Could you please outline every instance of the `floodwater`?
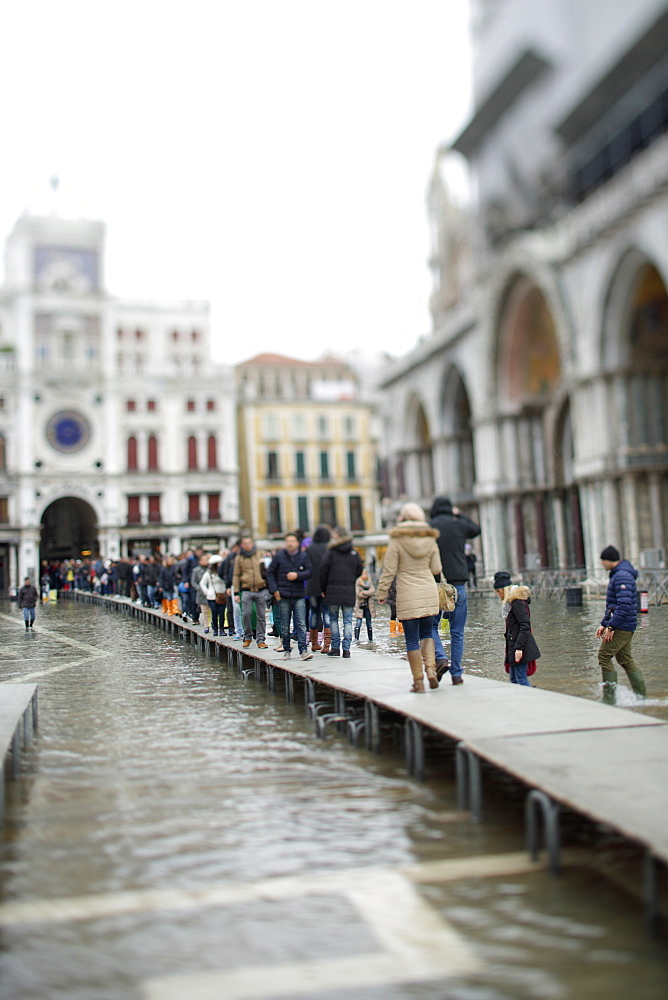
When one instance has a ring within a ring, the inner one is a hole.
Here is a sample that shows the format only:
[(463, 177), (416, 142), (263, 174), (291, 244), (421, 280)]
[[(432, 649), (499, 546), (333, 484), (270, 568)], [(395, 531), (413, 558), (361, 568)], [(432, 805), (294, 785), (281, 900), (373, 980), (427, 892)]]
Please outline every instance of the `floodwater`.
[[(39, 682), (39, 735), (26, 756), (21, 781), (8, 785), (6, 822), (0, 841), (0, 997), (4, 1000), (172, 1000), (303, 997), (313, 1000), (576, 1000), (665, 1000), (668, 966), (665, 944), (645, 937), (640, 904), (614, 882), (619, 844), (596, 849), (601, 868), (569, 868), (556, 880), (543, 871), (487, 877), (476, 876), (476, 864), (494, 855), (524, 851), (520, 805), (502, 789), (485, 796), (486, 822), (477, 826), (457, 811), (451, 757), (444, 756), (423, 785), (406, 777), (402, 756), (390, 749), (377, 757), (334, 736), (319, 742), (301, 704), (290, 705), (258, 684), (149, 625), (94, 607), (66, 602), (38, 609), (36, 633), (27, 635), (15, 608), (0, 607), (1, 680)], [(595, 659), (585, 641), (587, 608), (563, 613), (547, 601), (534, 604), (534, 629), (544, 654), (536, 679), (548, 686), (597, 697)], [(493, 601), (471, 601), (467, 669), (494, 671), (501, 645), (498, 609)], [(667, 609), (651, 612), (636, 653), (652, 630), (666, 638)], [(667, 700), (658, 653), (646, 675), (658, 701)], [(400, 645), (387, 636), (386, 609), (379, 609), (377, 641), (399, 655)], [(463, 864), (461, 876), (445, 883), (433, 863), (458, 860)], [(409, 865), (423, 874), (413, 882), (404, 871)]]

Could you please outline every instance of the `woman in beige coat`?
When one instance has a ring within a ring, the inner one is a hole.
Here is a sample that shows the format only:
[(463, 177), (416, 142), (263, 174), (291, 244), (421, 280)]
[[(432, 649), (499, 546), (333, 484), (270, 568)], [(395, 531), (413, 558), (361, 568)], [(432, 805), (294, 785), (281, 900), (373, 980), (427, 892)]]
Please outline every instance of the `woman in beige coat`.
[(427, 523), (424, 512), (418, 504), (409, 503), (402, 505), (397, 524), (390, 532), (390, 540), (376, 594), (379, 603), (385, 603), (389, 588), (396, 575), (396, 596), (397, 615), (403, 626), (407, 653), (414, 681), (412, 691), (424, 693), (423, 666), (431, 688), (437, 688), (434, 644), (432, 634), (432, 617), (439, 612), (439, 598), (435, 578), (440, 575), (442, 569), (439, 551), (436, 541), (440, 533)]

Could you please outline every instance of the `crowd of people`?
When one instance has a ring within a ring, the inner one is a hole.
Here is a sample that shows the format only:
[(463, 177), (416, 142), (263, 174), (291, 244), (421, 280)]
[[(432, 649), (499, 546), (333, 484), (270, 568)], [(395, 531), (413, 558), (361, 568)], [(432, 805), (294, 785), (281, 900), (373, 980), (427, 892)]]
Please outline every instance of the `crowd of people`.
[[(311, 536), (291, 531), (285, 535), (282, 547), (275, 551), (259, 550), (250, 534), (242, 537), (230, 548), (212, 554), (195, 547), (177, 556), (142, 556), (113, 560), (74, 560), (42, 566), (42, 596), (53, 590), (77, 588), (130, 599), (201, 626), (215, 636), (231, 636), (248, 648), (255, 641), (259, 649), (267, 649), (268, 631), (281, 640), (274, 650), (290, 660), (295, 642), (299, 658), (309, 661), (316, 652), (332, 657), (350, 658), (353, 638), (359, 643), (364, 621), (369, 642), (373, 641), (374, 602), (390, 605), (390, 634), (403, 634), (413, 682), (411, 692), (424, 693), (426, 681), (433, 690), (449, 671), (453, 686), (463, 684), (464, 631), (467, 619), (467, 588), (476, 577), (470, 540), (480, 535), (480, 526), (460, 512), (446, 496), (435, 497), (428, 517), (417, 503), (404, 503), (390, 537), (377, 587), (354, 546), (352, 537), (342, 528), (320, 525)], [(617, 677), (612, 665), (613, 655), (625, 670), (635, 693), (645, 695), (644, 680), (632, 657), (631, 642), (637, 623), (636, 570), (610, 545), (600, 555), (610, 576), (605, 615), (596, 634), (602, 639), (599, 655), (606, 700), (613, 701)], [(505, 625), (505, 668), (512, 683), (527, 687), (541, 653), (532, 632), (529, 587), (513, 585), (509, 571), (500, 569), (494, 576), (494, 587), (501, 601), (501, 615)], [(33, 627), (38, 592), (27, 578), (17, 597), (28, 629)], [(440, 624), (442, 616), (449, 618), (450, 658), (444, 652)], [(453, 605), (445, 610), (438, 582), (448, 583)]]

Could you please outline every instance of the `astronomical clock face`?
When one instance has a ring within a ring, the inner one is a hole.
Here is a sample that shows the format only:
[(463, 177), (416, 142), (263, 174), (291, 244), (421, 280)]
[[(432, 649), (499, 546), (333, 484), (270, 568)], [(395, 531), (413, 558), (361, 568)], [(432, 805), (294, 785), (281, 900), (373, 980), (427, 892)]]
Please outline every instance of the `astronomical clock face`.
[(46, 432), (47, 441), (54, 450), (62, 454), (74, 454), (82, 450), (90, 440), (90, 427), (88, 421), (79, 412), (67, 410), (55, 413), (47, 423)]
[(42, 290), (78, 293), (85, 293), (97, 289), (98, 281), (97, 255), (95, 251), (87, 248), (48, 246), (35, 247), (34, 268), (37, 285)]

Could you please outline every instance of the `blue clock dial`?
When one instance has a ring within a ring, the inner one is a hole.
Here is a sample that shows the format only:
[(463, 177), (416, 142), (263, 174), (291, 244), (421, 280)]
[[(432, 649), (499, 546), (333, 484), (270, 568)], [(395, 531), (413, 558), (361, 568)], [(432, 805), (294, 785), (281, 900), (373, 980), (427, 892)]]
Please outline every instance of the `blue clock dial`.
[(62, 411), (53, 415), (48, 422), (46, 430), (46, 436), (49, 443), (54, 450), (67, 454), (72, 454), (84, 449), (90, 437), (90, 429), (87, 420), (80, 414), (74, 411)]

